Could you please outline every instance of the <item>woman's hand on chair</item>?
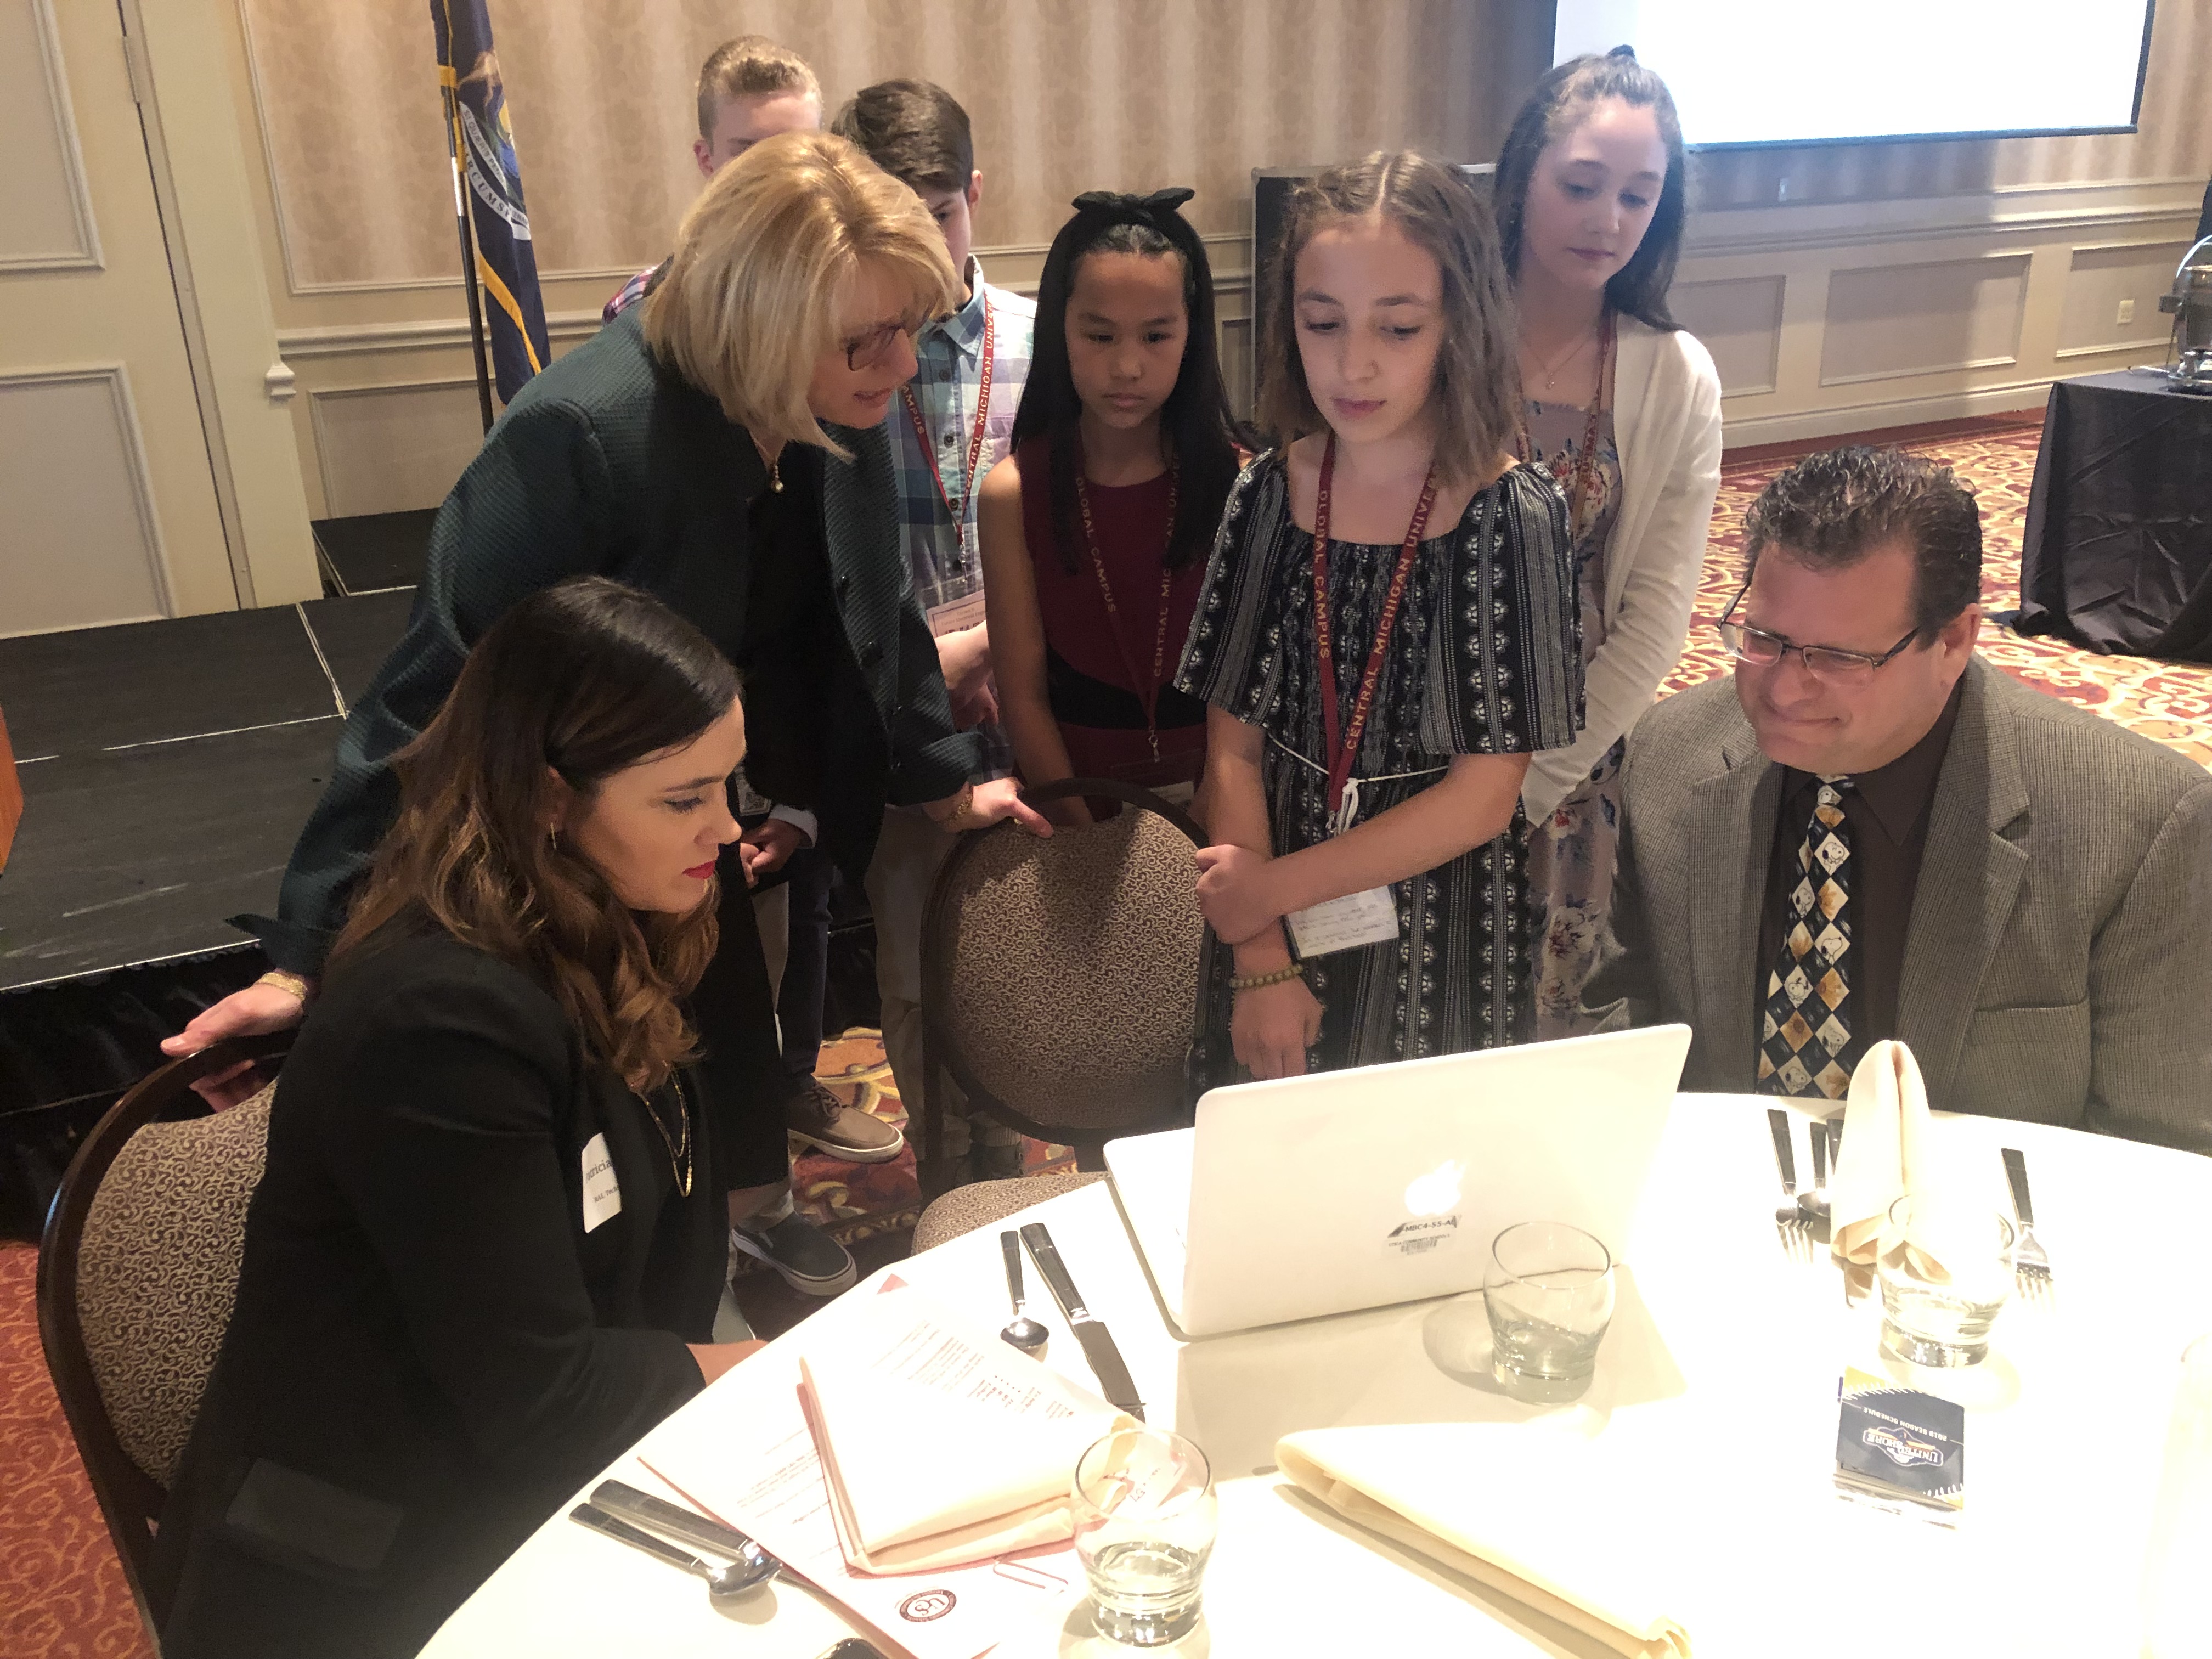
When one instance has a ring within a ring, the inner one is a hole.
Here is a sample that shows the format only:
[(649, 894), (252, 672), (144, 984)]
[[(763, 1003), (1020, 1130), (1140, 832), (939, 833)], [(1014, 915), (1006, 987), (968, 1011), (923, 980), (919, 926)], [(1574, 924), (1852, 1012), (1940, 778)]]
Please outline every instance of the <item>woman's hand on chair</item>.
[(289, 1029), (302, 1021), (305, 1004), (301, 995), (270, 984), (257, 982), (228, 996), (201, 1012), (179, 1033), (163, 1040), (160, 1045), (164, 1054), (178, 1058), (192, 1054), (218, 1042), (238, 1037), (263, 1035)]
[(1279, 983), (1235, 993), (1231, 1029), (1234, 1057), (1260, 1080), (1304, 1074), (1307, 1051), (1319, 1038), (1322, 1009), (1303, 978), (1293, 978)]
[(1020, 785), (1014, 778), (1002, 778), (968, 786), (959, 793), (926, 807), (933, 819), (948, 831), (959, 832), (983, 829), (1009, 817), (1034, 836), (1050, 836), (1054, 827), (1043, 816), (1020, 799)]
[(1279, 919), (1284, 913), (1272, 894), (1271, 858), (1238, 844), (1221, 844), (1200, 849), (1194, 855), (1199, 872), (1196, 887), (1202, 914), (1218, 938), (1232, 946), (1248, 942)]

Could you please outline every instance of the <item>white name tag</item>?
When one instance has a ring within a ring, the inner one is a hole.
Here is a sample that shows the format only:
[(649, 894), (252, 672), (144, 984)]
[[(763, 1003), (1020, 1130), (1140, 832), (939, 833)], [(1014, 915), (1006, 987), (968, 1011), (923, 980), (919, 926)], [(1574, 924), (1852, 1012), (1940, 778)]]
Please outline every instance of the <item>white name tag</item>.
[(582, 1224), (587, 1234), (622, 1211), (622, 1201), (618, 1185), (605, 1134), (595, 1134), (584, 1148), (581, 1156), (582, 1187)]
[(941, 637), (950, 633), (969, 629), (983, 624), (987, 619), (985, 594), (980, 588), (972, 593), (932, 608), (927, 612), (928, 625), (933, 636)]
[(1345, 896), (1291, 914), (1285, 918), (1297, 953), (1305, 959), (1397, 939), (1398, 918), (1390, 887), (1386, 885)]

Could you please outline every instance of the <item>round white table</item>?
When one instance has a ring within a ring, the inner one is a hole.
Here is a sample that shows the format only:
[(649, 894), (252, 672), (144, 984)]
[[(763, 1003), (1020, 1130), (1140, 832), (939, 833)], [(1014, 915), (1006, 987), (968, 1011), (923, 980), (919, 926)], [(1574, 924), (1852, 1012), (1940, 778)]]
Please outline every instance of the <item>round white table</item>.
[[(1878, 1373), (1878, 1305), (1846, 1306), (1838, 1271), (1787, 1258), (1771, 1225), (1780, 1196), (1762, 1099), (1686, 1094), (1674, 1104), (1630, 1240), (1621, 1304), (1584, 1401), (1547, 1412), (1508, 1401), (1486, 1377), (1488, 1334), (1479, 1295), (1403, 1305), (1184, 1344), (1171, 1334), (1106, 1182), (1048, 1202), (1015, 1219), (1048, 1222), (1084, 1297), (1113, 1333), (1156, 1425), (1176, 1428), (1208, 1451), (1221, 1491), (1221, 1522), (1200, 1632), (1174, 1651), (1224, 1656), (1389, 1652), (1512, 1656), (1598, 1652), (1567, 1632), (1325, 1513), (1273, 1472), (1274, 1441), (1295, 1429), (1539, 1419), (1640, 1469), (1662, 1456), (1671, 1476), (1632, 1513), (1590, 1516), (1591, 1548), (1649, 1548), (1679, 1565), (1682, 1608), (1700, 1659), (1714, 1655), (1984, 1653), (2135, 1656), (2140, 1644), (2142, 1567), (2180, 1349), (2212, 1326), (2212, 1288), (2199, 1258), (2212, 1207), (2212, 1159), (2122, 1140), (1992, 1119), (1938, 1116), (1933, 1140), (1954, 1181), (1975, 1185), (2008, 1214), (1998, 1148), (2022, 1149), (2057, 1287), (2052, 1306), (2008, 1305), (1985, 1366), (1905, 1379), (1966, 1404), (1966, 1505), (1956, 1530), (1845, 1504), (1832, 1492), (1838, 1382), (1846, 1364)], [(429, 1659), (600, 1659), (619, 1654), (813, 1659), (851, 1629), (806, 1592), (776, 1584), (730, 1613), (712, 1607), (700, 1582), (571, 1523), (564, 1510), (550, 1519), (460, 1608), (424, 1650)], [(997, 1231), (988, 1228), (889, 1269), (993, 1329), (1006, 1316)], [(1047, 1360), (1091, 1388), (1081, 1351), (1033, 1275), (1031, 1311), (1053, 1331)], [(1048, 1622), (1008, 1635), (1006, 1659), (1090, 1650)], [(654, 1435), (713, 1434), (719, 1389), (708, 1389)], [(673, 1497), (634, 1456), (605, 1474)]]

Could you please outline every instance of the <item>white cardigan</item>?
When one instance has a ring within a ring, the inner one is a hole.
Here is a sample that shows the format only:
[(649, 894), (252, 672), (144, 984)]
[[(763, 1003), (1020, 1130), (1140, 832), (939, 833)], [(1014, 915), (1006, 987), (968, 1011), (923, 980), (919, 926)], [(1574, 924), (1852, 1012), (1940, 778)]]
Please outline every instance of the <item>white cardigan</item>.
[(1571, 746), (1534, 755), (1524, 780), (1522, 806), (1531, 823), (1541, 821), (1572, 793), (1650, 705), (1686, 643), (1717, 487), (1722, 441), (1719, 380), (1708, 351), (1687, 331), (1663, 332), (1624, 315), (1618, 319), (1613, 423), (1621, 471), (1621, 498), (1607, 548), (1603, 611), (1607, 635), (1587, 669), (1585, 730)]

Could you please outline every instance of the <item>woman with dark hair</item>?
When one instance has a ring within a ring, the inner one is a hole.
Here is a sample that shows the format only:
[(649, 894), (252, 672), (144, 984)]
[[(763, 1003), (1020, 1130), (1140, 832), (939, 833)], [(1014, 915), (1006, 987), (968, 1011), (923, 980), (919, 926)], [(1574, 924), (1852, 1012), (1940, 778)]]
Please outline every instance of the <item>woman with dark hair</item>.
[(1609, 913), (1620, 801), (1619, 778), (1626, 735), (1677, 659), (1686, 639), (1717, 487), (1721, 436), (1718, 379), (1705, 349), (1673, 321), (1666, 305), (1684, 228), (1686, 161), (1679, 122), (1668, 88), (1626, 47), (1559, 64), (1542, 78), (1516, 118), (1498, 159), (1493, 195), (1504, 254), (1517, 298), (1522, 413), (1516, 444), (1520, 459), (1549, 469), (1567, 493), (1575, 548), (1587, 698), (1585, 730), (1573, 746), (1534, 757), (1524, 782), (1537, 1036), (1562, 1036), (1583, 1029), (1577, 1009)]
[[(1204, 766), (1205, 707), (1170, 684), (1199, 597), (1204, 559), (1239, 464), (1218, 362), (1211, 271), (1200, 238), (1178, 210), (1194, 192), (1175, 188), (1146, 197), (1086, 192), (1050, 246), (1040, 283), (1032, 363), (1012, 432), (1012, 452), (988, 474), (979, 497), (978, 521), (994, 666), (1003, 720), (1023, 776), (1033, 786), (1072, 776), (1120, 778), (1187, 799)], [(1073, 799), (1057, 806), (1063, 822), (1090, 822), (1093, 807)]]
[(699, 630), (641, 592), (583, 577), (520, 599), (484, 632), (434, 720), (392, 761), (401, 795), (283, 1074), (248, 1220), (234, 1312), (155, 1541), (155, 1612), (169, 1659), (411, 1655), (504, 1557), (592, 1474), (758, 1344), (710, 1343), (725, 1258), (715, 1128), (690, 1067), (697, 1046), (686, 1002), (717, 950), (718, 854), (738, 836), (724, 791), (747, 745), (735, 671)]

